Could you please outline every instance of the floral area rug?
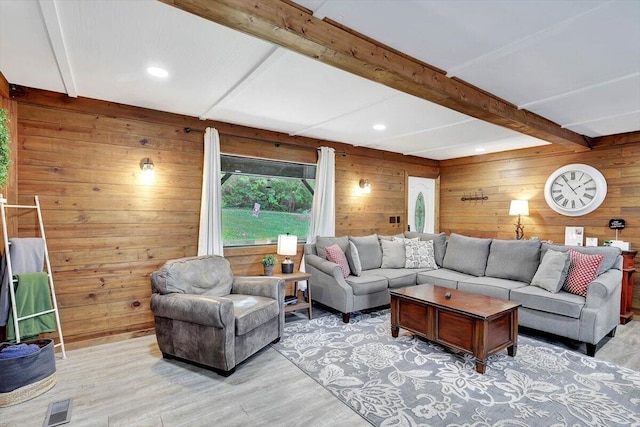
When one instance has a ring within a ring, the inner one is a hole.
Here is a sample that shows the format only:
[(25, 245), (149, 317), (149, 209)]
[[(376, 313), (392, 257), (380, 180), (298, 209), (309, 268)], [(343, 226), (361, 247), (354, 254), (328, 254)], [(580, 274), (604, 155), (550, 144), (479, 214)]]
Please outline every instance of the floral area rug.
[(640, 425), (640, 373), (519, 335), (516, 358), (508, 356), (506, 350), (489, 358), (485, 375), (476, 373), (474, 357), (423, 340), (400, 328), (399, 338), (392, 338), (390, 328), (390, 314), (388, 310), (352, 315), (352, 323), (344, 324), (339, 316), (333, 315), (285, 325), (285, 335), (274, 348), (372, 424), (382, 426), (577, 426)]

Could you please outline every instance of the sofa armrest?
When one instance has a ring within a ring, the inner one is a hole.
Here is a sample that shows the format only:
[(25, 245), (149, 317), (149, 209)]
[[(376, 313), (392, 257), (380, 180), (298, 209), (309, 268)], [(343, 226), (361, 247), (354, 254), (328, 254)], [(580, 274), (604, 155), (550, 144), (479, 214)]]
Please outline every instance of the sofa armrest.
[(622, 279), (622, 274), (621, 270), (614, 269), (610, 269), (599, 276), (589, 284), (587, 290), (586, 303), (586, 307), (596, 308), (601, 307), (603, 302), (608, 300), (620, 294)]
[(235, 294), (239, 294), (261, 296), (275, 299), (279, 301), (280, 296), (284, 294), (284, 280), (278, 277), (262, 276), (235, 276), (231, 292)]
[(211, 296), (175, 293), (163, 295), (155, 293), (151, 297), (151, 309), (155, 316), (161, 317), (223, 329), (233, 324), (234, 320), (234, 310), (232, 301), (228, 298)]
[(341, 267), (337, 264), (330, 261), (324, 259), (316, 255), (305, 255), (305, 260), (307, 264), (319, 270), (323, 273), (333, 277), (335, 279), (340, 282), (344, 282), (344, 276)]

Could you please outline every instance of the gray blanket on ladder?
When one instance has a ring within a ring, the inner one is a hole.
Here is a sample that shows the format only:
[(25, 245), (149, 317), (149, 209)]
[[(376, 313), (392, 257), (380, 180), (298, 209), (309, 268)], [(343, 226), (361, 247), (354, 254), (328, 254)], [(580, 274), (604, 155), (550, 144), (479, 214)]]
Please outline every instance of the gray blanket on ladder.
[[(43, 272), (45, 245), (43, 238), (11, 238), (9, 247), (11, 260), (12, 274), (15, 275), (24, 273)], [(0, 326), (7, 326), (10, 305), (9, 280), (10, 280), (6, 263), (6, 255), (0, 261)]]

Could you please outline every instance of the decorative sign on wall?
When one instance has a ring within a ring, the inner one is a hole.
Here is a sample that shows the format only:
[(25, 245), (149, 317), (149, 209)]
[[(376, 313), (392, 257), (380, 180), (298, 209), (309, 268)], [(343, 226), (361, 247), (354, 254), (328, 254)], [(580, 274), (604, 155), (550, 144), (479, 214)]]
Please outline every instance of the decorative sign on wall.
[(625, 220), (623, 219), (610, 219), (609, 222), (609, 228), (615, 230), (624, 229), (625, 227)]

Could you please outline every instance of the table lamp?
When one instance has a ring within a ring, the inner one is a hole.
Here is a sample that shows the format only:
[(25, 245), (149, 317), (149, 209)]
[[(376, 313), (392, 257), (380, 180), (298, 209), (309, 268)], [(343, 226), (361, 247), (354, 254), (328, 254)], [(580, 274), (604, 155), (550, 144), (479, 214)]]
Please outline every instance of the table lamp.
[(295, 256), (297, 252), (297, 236), (288, 234), (284, 235), (278, 235), (277, 254), (280, 255), (285, 255), (285, 260), (281, 264), (282, 269), (282, 273), (287, 274), (293, 273), (294, 267), (293, 261), (291, 261), (290, 256)]
[(517, 240), (522, 240), (524, 236), (524, 227), (521, 223), (521, 215), (529, 216), (528, 200), (512, 200), (510, 206), (509, 215), (518, 215), (518, 219), (515, 225), (516, 227), (515, 231)]

